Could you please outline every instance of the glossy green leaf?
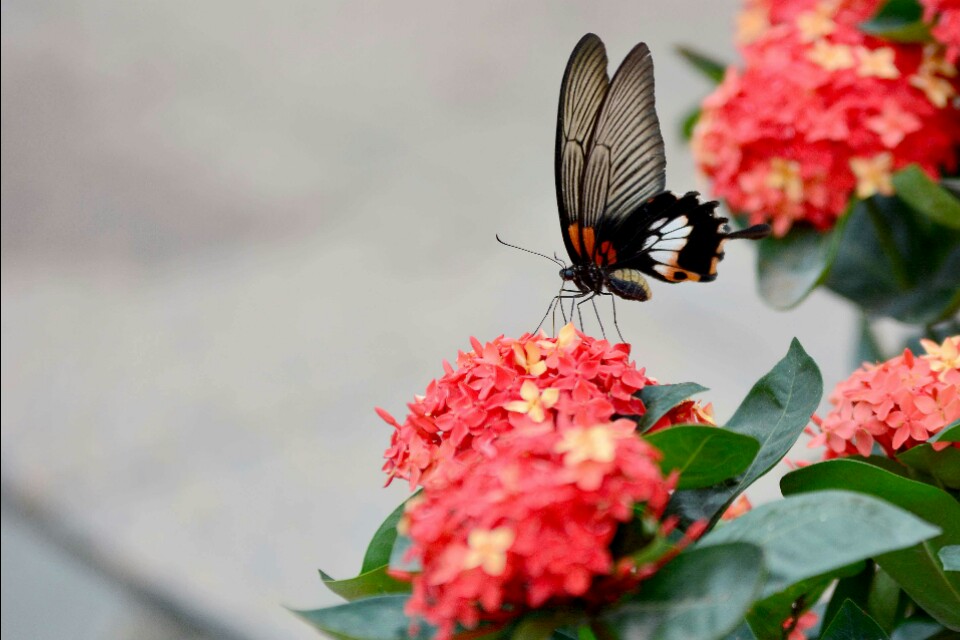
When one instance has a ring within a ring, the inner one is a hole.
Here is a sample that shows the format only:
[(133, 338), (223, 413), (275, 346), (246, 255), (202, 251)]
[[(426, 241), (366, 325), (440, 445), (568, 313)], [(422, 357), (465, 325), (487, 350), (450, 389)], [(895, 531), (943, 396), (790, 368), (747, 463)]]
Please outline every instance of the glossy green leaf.
[(321, 570), (320, 572), (322, 581), (331, 591), (344, 598), (351, 601), (372, 596), (399, 593), (409, 593), (411, 589), (410, 583), (397, 580), (387, 575), (387, 566), (382, 566), (371, 570), (349, 579), (335, 580)]
[(939, 484), (950, 489), (960, 489), (960, 448), (950, 447), (936, 452), (930, 444), (920, 444), (896, 456), (899, 461)]
[(898, 197), (915, 211), (924, 215), (941, 225), (955, 229), (960, 229), (960, 200), (946, 189), (930, 179), (924, 171), (917, 165), (913, 164), (897, 172), (893, 176), (892, 181)]
[[(949, 627), (960, 629), (960, 576), (944, 572), (938, 556), (939, 550), (945, 546), (960, 544), (960, 504), (947, 493), (930, 485), (900, 476), (864, 462), (847, 459), (838, 459), (823, 462), (793, 471), (781, 479), (781, 490), (786, 495), (841, 488), (877, 497), (917, 515), (925, 521), (940, 528), (940, 534), (903, 550), (873, 556), (879, 565), (896, 580), (912, 599), (937, 620)], [(859, 541), (850, 533), (844, 535), (844, 540)]]
[(539, 610), (523, 616), (509, 634), (510, 640), (547, 640), (561, 638), (578, 637), (558, 630), (562, 627), (568, 627), (575, 628), (576, 624), (585, 618), (584, 613), (579, 613), (571, 609), (565, 610)]
[(396, 526), (404, 511), (406, 501), (395, 509), (383, 522), (375, 533), (368, 546), (362, 564), (361, 573), (365, 573), (388, 564), (393, 546), (397, 536)]
[(922, 7), (914, 0), (888, 0), (871, 19), (860, 24), (860, 29), (866, 33), (885, 39), (900, 42), (924, 42), (930, 39), (929, 27), (922, 20)]
[(874, 620), (855, 604), (848, 599), (843, 604), (837, 614), (831, 621), (820, 636), (820, 640), (889, 640), (889, 636), (884, 631)]
[(681, 134), (684, 140), (689, 141), (692, 137), (694, 129), (701, 116), (701, 109), (699, 108), (692, 109), (683, 119), (681, 125)]
[[(789, 618), (794, 612), (793, 607), (795, 603), (803, 610), (807, 609), (816, 603), (819, 597), (834, 580), (835, 577), (832, 572), (826, 576), (819, 576), (801, 581), (784, 591), (754, 603), (747, 616), (747, 620), (753, 633), (758, 640), (783, 640), (783, 621)], [(846, 573), (857, 570), (863, 563), (857, 563), (853, 569), (847, 569)]]
[(683, 46), (678, 46), (676, 50), (692, 67), (698, 71), (706, 78), (716, 84), (719, 84), (723, 79), (727, 65), (689, 47)]
[(411, 620), (404, 615), (403, 608), (409, 596), (403, 595), (389, 595), (368, 598), (333, 607), (315, 610), (293, 611), (302, 619), (319, 630), (341, 640), (425, 640), (434, 636), (436, 630), (421, 621), (419, 634), (412, 636), (408, 636)]
[(419, 572), (422, 568), (418, 558), (408, 559), (408, 552), (412, 546), (412, 541), (408, 536), (398, 535), (392, 548), (388, 566), (393, 569), (409, 572)]
[(746, 470), (754, 458), (760, 446), (756, 439), (717, 427), (690, 425), (679, 425), (644, 436), (646, 440), (664, 454), (659, 464), (665, 475), (675, 470), (680, 472), (677, 489), (689, 489), (707, 487), (737, 475)]
[(960, 421), (959, 419), (927, 440), (929, 442), (960, 442)]
[(794, 339), (785, 357), (755, 384), (727, 424), (726, 430), (752, 437), (760, 443), (760, 449), (745, 472), (733, 481), (712, 488), (676, 491), (671, 500), (669, 511), (680, 516), (684, 524), (703, 519), (715, 522), (738, 495), (777, 463), (790, 449), (808, 423), (820, 400), (822, 392), (822, 377), (816, 364), (806, 353), (798, 341)]
[(891, 636), (891, 640), (956, 640), (956, 634), (945, 629), (942, 625), (928, 618), (918, 617), (915, 616), (900, 623)]
[(855, 359), (853, 363), (853, 368), (859, 368), (864, 362), (874, 363), (886, 360), (875, 334), (872, 329), (869, 321), (865, 316), (861, 316), (859, 324), (859, 334)]
[(908, 512), (873, 497), (849, 491), (820, 491), (815, 493), (788, 497), (783, 500), (762, 505), (710, 532), (697, 544), (697, 548), (733, 542), (746, 542), (761, 547), (769, 573), (761, 596), (766, 597), (786, 590), (792, 585), (807, 579), (824, 575), (870, 557), (911, 546), (938, 534), (939, 530)]
[(822, 616), (822, 628), (826, 628), (836, 615), (844, 603), (849, 600), (853, 602), (862, 609), (866, 608), (869, 596), (870, 588), (876, 567), (875, 563), (869, 560), (861, 564), (861, 570), (854, 574), (841, 578), (836, 584)]
[(620, 638), (648, 638), (652, 640), (720, 640), (738, 626), (762, 586), (764, 561), (761, 551), (752, 544), (734, 543), (685, 551), (660, 569), (656, 575), (643, 584), (637, 595), (630, 597), (619, 606), (601, 615), (601, 621)]
[(672, 409), (695, 394), (709, 390), (697, 383), (689, 382), (670, 385), (648, 385), (635, 394), (643, 401), (646, 411), (637, 421), (638, 429), (643, 434)]
[(803, 301), (810, 292), (825, 281), (837, 254), (844, 232), (847, 214), (843, 214), (831, 232), (820, 232), (806, 226), (797, 226), (781, 239), (771, 236), (759, 241), (757, 269), (759, 293), (766, 303), (775, 309), (784, 310), (791, 309)]
[(889, 632), (893, 630), (897, 618), (898, 606), (902, 593), (898, 583), (881, 567), (877, 566), (874, 577), (871, 583), (867, 601), (866, 611), (882, 629)]
[(945, 227), (914, 211), (896, 197), (875, 196), (864, 201), (857, 202), (847, 220), (840, 247), (825, 282), (828, 288), (851, 301), (871, 317), (886, 316), (911, 324), (932, 324), (952, 316), (960, 306), (960, 230)]
[(960, 545), (949, 545), (940, 549), (938, 555), (945, 571), (955, 572), (960, 571)]
[(723, 638), (723, 640), (758, 640), (756, 636), (752, 631), (749, 625), (745, 622), (737, 627)]

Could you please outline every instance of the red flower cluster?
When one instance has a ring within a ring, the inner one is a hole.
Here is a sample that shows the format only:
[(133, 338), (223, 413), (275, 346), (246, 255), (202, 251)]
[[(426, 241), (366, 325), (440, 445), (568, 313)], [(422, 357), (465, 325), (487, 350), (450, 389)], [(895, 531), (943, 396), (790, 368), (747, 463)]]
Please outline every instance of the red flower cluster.
[(960, 0), (920, 0), (920, 4), (924, 7), (924, 21), (934, 24), (931, 33), (934, 38), (946, 46), (946, 59), (955, 64), (960, 56)]
[(456, 623), (472, 629), (481, 621), (497, 623), (543, 605), (558, 606), (575, 599), (595, 603), (610, 602), (653, 572), (656, 566), (641, 567), (613, 558), (609, 548), (619, 524), (634, 518), (634, 505), (644, 504), (645, 519), (656, 525), (663, 512), (674, 483), (663, 478), (657, 464), (658, 452), (635, 434), (635, 425), (629, 418), (583, 426), (563, 412), (552, 427), (528, 425), (504, 435), (497, 441), (497, 456), (462, 472), (443, 487), (428, 486), (409, 506), (400, 527), (413, 541), (412, 554), (421, 561), (422, 572), (413, 578), (413, 593), (407, 607), (408, 615), (419, 615), (438, 627), (438, 638), (449, 638)]
[(931, 176), (956, 168), (956, 149), (960, 141), (960, 114), (953, 101), (960, 87), (955, 66), (944, 57), (943, 47), (885, 41), (858, 30), (859, 23), (869, 18), (881, 4), (880, 0), (750, 0), (739, 22), (740, 49), (746, 63), (742, 70), (730, 66), (719, 88), (705, 100), (692, 144), (699, 167), (712, 179), (714, 194), (725, 199), (734, 211), (749, 214), (751, 222), (770, 222), (777, 236), (785, 234), (796, 221), (804, 221), (820, 229), (829, 228), (844, 209), (851, 195), (892, 194), (891, 172), (916, 162)]
[[(901, 355), (879, 364), (866, 364), (849, 378), (838, 384), (829, 399), (835, 408), (822, 420), (815, 416), (814, 421), (821, 431), (809, 443), (810, 447), (826, 446), (825, 458), (833, 458), (848, 455), (869, 456), (876, 442), (889, 457), (922, 443), (960, 417), (960, 336), (951, 336), (940, 345), (928, 340), (922, 341), (927, 354), (916, 357), (908, 349)], [(934, 443), (935, 448), (947, 447), (950, 443)]]
[(516, 428), (554, 429), (557, 413), (567, 414), (580, 426), (608, 422), (613, 415), (641, 415), (644, 411), (643, 403), (633, 394), (652, 382), (629, 359), (629, 346), (591, 338), (566, 325), (556, 338), (527, 334), (517, 339), (500, 337), (484, 346), (472, 338), (473, 351), (459, 353), (456, 369), (444, 362), (445, 374), (428, 385), (426, 393), (408, 405), (410, 412), (402, 425), (381, 408), (377, 410), (381, 417), (395, 428), (384, 467), (391, 480), (396, 477), (407, 479), (412, 487), (427, 483), (433, 478), (444, 483), (443, 475), (495, 454), (493, 443), (502, 435)]
[[(652, 381), (629, 360), (629, 346), (591, 338), (566, 325), (555, 338), (528, 334), (516, 340), (502, 337), (484, 345), (473, 339), (473, 351), (458, 354), (457, 368), (445, 365), (445, 375), (429, 384), (426, 395), (415, 399), (402, 425), (380, 409), (380, 415), (395, 428), (384, 469), (391, 478), (401, 477), (424, 490), (409, 502), (398, 529), (412, 540), (410, 558), (418, 560), (423, 569), (409, 578), (414, 589), (406, 612), (435, 624), (440, 638), (449, 638), (457, 623), (467, 627), (511, 619), (535, 607), (578, 601), (592, 603), (610, 602), (653, 572), (659, 564), (638, 567), (627, 558), (614, 558), (610, 546), (620, 523), (640, 518), (648, 535), (666, 535), (673, 524), (659, 522), (676, 480), (661, 476), (656, 449), (637, 436), (635, 421), (619, 416), (642, 415), (645, 407), (634, 394)], [(700, 406), (685, 402), (671, 414), (679, 421), (706, 422), (709, 416)], [(684, 540), (693, 539), (700, 531), (693, 526)]]

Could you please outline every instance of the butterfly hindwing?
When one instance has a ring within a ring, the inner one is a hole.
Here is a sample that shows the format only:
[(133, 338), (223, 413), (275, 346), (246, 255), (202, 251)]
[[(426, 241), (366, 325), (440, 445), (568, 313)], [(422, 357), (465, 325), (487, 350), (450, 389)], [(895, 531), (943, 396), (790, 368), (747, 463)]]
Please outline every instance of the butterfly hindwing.
[(723, 246), (728, 237), (726, 219), (715, 215), (717, 201), (701, 202), (696, 192), (691, 192), (679, 198), (671, 192), (663, 192), (645, 203), (626, 218), (613, 225), (604, 225), (602, 237), (606, 239), (608, 231), (617, 256), (616, 267), (637, 269), (657, 279), (667, 282), (708, 282), (716, 279), (717, 265), (723, 257)]

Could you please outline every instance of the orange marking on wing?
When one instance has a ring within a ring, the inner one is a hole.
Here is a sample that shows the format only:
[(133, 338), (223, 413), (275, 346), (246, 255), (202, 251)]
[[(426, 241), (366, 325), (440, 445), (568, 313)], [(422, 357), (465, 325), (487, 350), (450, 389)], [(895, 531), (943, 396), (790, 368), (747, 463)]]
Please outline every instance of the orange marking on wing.
[(583, 230), (583, 242), (585, 251), (588, 256), (592, 256), (594, 253), (595, 236), (593, 227), (585, 227)]
[(577, 255), (582, 255), (582, 250), (580, 244), (580, 231), (578, 223), (573, 223), (568, 226), (567, 234)]
[(613, 247), (610, 241), (604, 241), (601, 245), (599, 254), (596, 259), (597, 263), (602, 266), (603, 264), (612, 265), (616, 263), (616, 251)]

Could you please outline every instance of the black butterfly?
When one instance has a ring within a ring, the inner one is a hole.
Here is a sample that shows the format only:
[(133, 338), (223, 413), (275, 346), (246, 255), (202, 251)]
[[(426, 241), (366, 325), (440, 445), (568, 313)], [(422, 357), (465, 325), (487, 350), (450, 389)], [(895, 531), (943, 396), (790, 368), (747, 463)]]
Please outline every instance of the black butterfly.
[(557, 298), (581, 298), (610, 293), (631, 300), (648, 300), (652, 295), (644, 274), (668, 283), (714, 281), (725, 240), (738, 238), (761, 239), (770, 233), (769, 225), (757, 225), (731, 233), (726, 218), (715, 216), (716, 201), (700, 202), (697, 191), (678, 197), (665, 189), (665, 148), (654, 104), (654, 80), (652, 59), (646, 43), (636, 45), (609, 81), (605, 46), (595, 34), (586, 34), (575, 47), (567, 65), (560, 93), (555, 162), (557, 199), (564, 242), (573, 266), (562, 268), (560, 276), (580, 289)]

